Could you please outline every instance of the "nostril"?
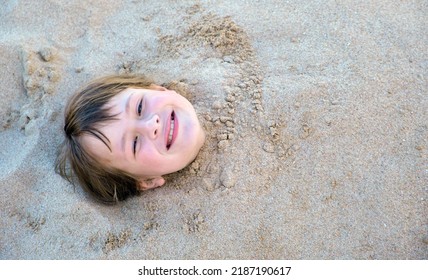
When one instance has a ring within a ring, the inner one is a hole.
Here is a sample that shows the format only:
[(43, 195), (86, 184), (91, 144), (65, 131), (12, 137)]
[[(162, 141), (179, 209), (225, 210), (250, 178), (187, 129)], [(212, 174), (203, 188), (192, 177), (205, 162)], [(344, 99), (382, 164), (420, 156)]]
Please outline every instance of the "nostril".
[(154, 135), (157, 135), (157, 130), (155, 130), (154, 133)]

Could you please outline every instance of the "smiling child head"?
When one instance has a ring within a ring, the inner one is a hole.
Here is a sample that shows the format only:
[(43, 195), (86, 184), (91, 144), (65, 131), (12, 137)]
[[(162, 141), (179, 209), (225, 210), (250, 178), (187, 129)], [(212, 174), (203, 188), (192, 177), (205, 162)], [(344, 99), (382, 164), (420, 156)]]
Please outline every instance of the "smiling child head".
[(154, 84), (146, 76), (108, 76), (93, 81), (71, 97), (65, 109), (65, 139), (57, 159), (56, 168), (60, 175), (73, 183), (77, 181), (93, 197), (105, 203), (113, 203), (134, 195), (142, 191), (163, 185), (165, 181), (162, 176), (180, 170), (189, 164), (197, 155), (205, 140), (205, 136), (193, 107), (189, 101), (174, 91)]

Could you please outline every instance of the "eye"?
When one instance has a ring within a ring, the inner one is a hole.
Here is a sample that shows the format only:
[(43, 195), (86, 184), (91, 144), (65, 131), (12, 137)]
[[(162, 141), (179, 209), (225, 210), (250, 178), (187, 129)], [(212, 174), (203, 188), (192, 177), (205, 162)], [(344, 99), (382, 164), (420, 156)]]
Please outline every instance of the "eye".
[(141, 116), (142, 111), (143, 107), (143, 99), (141, 99), (139, 103), (137, 108), (137, 112), (138, 116)]
[(136, 137), (135, 138), (133, 142), (133, 154), (135, 155), (136, 154), (136, 150), (138, 138), (138, 136)]

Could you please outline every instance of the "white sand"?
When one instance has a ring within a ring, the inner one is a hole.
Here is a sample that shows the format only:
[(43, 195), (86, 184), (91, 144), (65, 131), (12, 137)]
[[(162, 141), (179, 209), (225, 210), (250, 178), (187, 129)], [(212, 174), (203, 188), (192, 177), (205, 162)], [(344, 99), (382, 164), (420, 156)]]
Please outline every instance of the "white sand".
[[(428, 140), (428, 19), (427, 1), (322, 1), (169, 1), (90, 1), (39, 0), (29, 1), (10, 0), (0, 8), (0, 59), (1, 65), (0, 106), (0, 259), (428, 259)], [(96, 204), (54, 172), (55, 152), (62, 139), (63, 107), (68, 97), (82, 84), (100, 75), (123, 72), (146, 73), (160, 83), (175, 81), (176, 86), (184, 88), (195, 105), (208, 135), (207, 142), (197, 160), (183, 171), (169, 176), (167, 185), (113, 207)]]

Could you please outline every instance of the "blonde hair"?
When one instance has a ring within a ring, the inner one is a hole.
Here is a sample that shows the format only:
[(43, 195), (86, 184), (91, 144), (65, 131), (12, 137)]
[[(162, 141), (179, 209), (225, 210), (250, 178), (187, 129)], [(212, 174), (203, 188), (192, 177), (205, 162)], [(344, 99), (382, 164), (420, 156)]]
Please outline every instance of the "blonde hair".
[(89, 83), (71, 97), (66, 106), (64, 114), (64, 127), (65, 139), (60, 147), (55, 166), (55, 171), (75, 186), (78, 182), (83, 189), (95, 199), (104, 203), (112, 204), (138, 194), (138, 180), (133, 176), (123, 171), (103, 165), (86, 151), (81, 142), (81, 135), (91, 135), (97, 138), (101, 141), (110, 149), (109, 140), (98, 128), (99, 124), (114, 120), (116, 116), (111, 114), (107, 104), (113, 97), (127, 88), (148, 88), (154, 83), (149, 79), (142, 75), (118, 75), (102, 77)]

